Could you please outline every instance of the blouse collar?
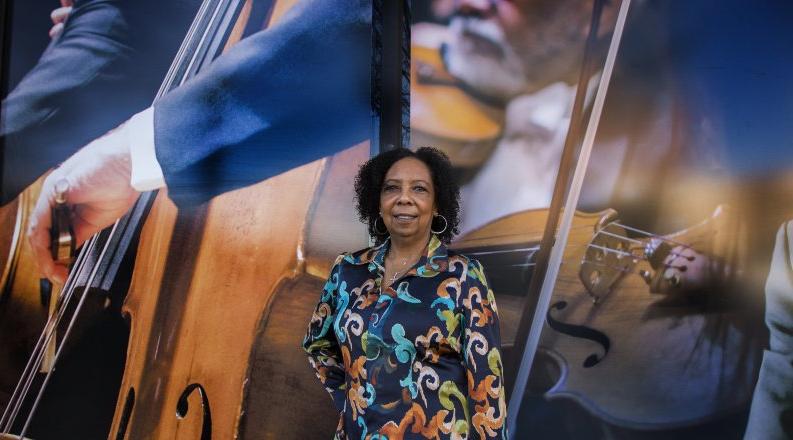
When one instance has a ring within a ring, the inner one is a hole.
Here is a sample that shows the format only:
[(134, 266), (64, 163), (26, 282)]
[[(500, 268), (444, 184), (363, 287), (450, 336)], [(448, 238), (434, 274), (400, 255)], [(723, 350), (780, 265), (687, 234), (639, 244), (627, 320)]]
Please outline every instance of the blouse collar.
[[(438, 273), (446, 271), (448, 267), (448, 252), (447, 248), (435, 234), (431, 234), (430, 239), (422, 255), (417, 262), (404, 276), (415, 275), (426, 278), (436, 276)], [(353, 259), (352, 263), (358, 265), (367, 264), (369, 272), (376, 273), (384, 270), (384, 260), (390, 246), (390, 237), (378, 246), (366, 249), (363, 253)]]

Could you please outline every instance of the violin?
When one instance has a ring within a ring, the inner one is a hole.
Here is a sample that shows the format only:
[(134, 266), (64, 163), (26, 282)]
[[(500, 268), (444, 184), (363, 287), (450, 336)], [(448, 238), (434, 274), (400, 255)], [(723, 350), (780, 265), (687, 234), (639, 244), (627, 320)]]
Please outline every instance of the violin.
[[(527, 393), (540, 394), (548, 401), (561, 400), (572, 401), (603, 422), (630, 429), (657, 430), (696, 425), (746, 407), (750, 401), (765, 339), (757, 318), (734, 291), (742, 285), (741, 230), (733, 212), (720, 206), (709, 219), (684, 230), (661, 237), (620, 223), (616, 212), (576, 213), (544, 328)], [(525, 295), (548, 210), (531, 210), (508, 215), (461, 237), (452, 247), (483, 262), (498, 299), (504, 357), (520, 356), (512, 350)]]

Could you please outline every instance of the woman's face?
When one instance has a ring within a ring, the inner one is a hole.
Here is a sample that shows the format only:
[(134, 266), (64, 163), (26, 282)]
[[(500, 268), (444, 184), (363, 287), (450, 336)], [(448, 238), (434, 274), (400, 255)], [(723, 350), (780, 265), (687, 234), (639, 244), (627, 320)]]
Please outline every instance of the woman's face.
[(430, 170), (423, 162), (415, 158), (408, 157), (395, 162), (385, 175), (380, 196), (380, 210), (385, 226), (392, 238), (397, 237), (410, 240), (429, 236), (433, 216), (436, 211), (435, 202), (435, 190)]

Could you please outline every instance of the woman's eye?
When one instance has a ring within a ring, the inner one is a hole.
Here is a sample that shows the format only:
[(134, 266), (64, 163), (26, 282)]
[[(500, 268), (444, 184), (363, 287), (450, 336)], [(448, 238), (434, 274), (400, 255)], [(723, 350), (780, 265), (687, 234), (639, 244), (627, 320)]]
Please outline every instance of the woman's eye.
[(414, 186), (414, 191), (417, 191), (422, 192), (426, 191), (426, 188), (422, 186), (416, 186), (415, 188)]
[(393, 185), (386, 185), (385, 187), (384, 185), (383, 191), (391, 191), (397, 189), (397, 186)]

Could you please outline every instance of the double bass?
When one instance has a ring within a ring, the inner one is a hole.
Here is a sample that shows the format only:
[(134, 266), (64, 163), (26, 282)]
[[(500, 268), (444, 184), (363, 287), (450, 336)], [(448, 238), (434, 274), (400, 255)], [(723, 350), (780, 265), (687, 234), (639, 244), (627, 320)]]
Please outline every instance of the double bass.
[[(315, 406), (330, 410), (325, 393), (316, 383), (298, 344), (311, 312), (296, 320), (294, 310), (285, 311), (282, 319), (300, 323), (301, 330), (282, 343), (287, 362), (284, 372), (298, 374), (299, 382), (313, 384), (305, 394), (285, 389), (280, 395), (269, 389), (282, 383), (270, 376), (260, 377), (253, 353), (283, 357), (266, 342), (266, 354), (254, 343), (264, 336), (271, 337), (264, 324), (275, 319), (269, 306), (278, 292), (293, 283), (315, 283), (327, 270), (338, 249), (362, 247), (367, 243), (363, 229), (351, 231), (352, 199), (337, 179), (346, 179), (350, 172), (339, 173), (337, 167), (354, 167), (368, 156), (368, 142), (331, 159), (320, 160), (248, 188), (223, 195), (207, 205), (177, 210), (165, 193), (143, 195), (128, 215), (108, 231), (86, 243), (87, 248), (98, 250), (99, 260), (130, 242), (141, 224), (136, 270), (123, 308), (131, 327), (127, 361), (110, 438), (227, 438), (241, 436), (261, 437), (279, 428), (298, 436), (301, 429), (310, 434), (324, 427), (312, 413), (290, 410), (290, 397), (306, 398)], [(209, 1), (195, 22), (204, 29), (237, 37), (276, 21), (289, 9), (291, 2), (266, 3)], [(223, 47), (222, 37), (202, 39), (200, 33), (182, 47), (188, 62), (174, 66), (161, 93), (179, 84), (212, 58), (212, 51)], [(247, 416), (257, 410), (249, 403), (262, 397), (251, 391), (257, 386), (267, 392), (263, 409), (274, 407), (285, 410), (278, 423), (264, 424), (262, 419)], [(78, 259), (72, 274), (88, 274), (88, 285), (94, 283), (103, 266), (89, 267), (87, 258)], [(332, 220), (315, 227), (309, 220), (321, 215)], [(291, 353), (299, 353), (300, 367), (291, 364)], [(226, 30), (210, 29), (230, 22), (237, 22)], [(284, 421), (302, 416), (292, 427)], [(292, 288), (278, 296), (288, 296)]]

